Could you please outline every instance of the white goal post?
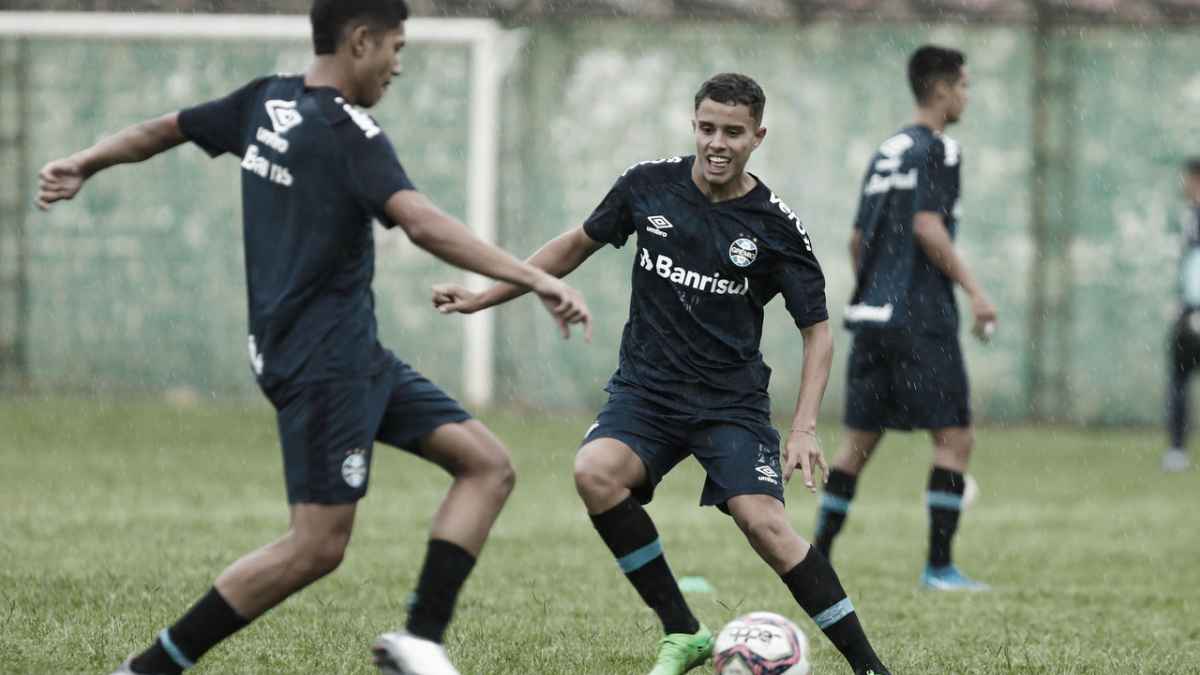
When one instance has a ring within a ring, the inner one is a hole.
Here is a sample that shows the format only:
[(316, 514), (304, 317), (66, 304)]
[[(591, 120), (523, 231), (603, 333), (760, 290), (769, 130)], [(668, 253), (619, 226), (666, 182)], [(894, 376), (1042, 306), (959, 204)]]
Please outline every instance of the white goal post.
[[(406, 22), (407, 40), (416, 43), (468, 45), (471, 52), (470, 113), (468, 146), (467, 205), (466, 222), (480, 238), (491, 243), (496, 241), (499, 97), (502, 29), (497, 22), (487, 19), (413, 18)], [(192, 14), (85, 12), (0, 12), (0, 37), (67, 37), (124, 40), (274, 40), (293, 41), (310, 39), (311, 27), (307, 15)], [(485, 406), (491, 403), (494, 389), (494, 324), (491, 311), (466, 316), (464, 330), (463, 397), (472, 406)], [(467, 285), (476, 291), (486, 287), (487, 279), (471, 274), (467, 276)]]

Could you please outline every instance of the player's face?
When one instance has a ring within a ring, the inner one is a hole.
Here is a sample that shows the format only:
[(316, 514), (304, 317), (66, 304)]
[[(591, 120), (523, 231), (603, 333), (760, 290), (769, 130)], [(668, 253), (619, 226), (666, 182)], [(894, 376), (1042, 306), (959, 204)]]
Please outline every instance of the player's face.
[(946, 120), (949, 125), (959, 121), (969, 101), (969, 93), (970, 79), (965, 66), (961, 70), (957, 82), (946, 84), (948, 102), (946, 112)]
[(693, 122), (697, 148), (697, 164), (705, 181), (711, 185), (723, 185), (741, 177), (752, 152), (757, 148), (766, 132), (765, 127), (759, 127), (754, 118), (748, 105), (741, 104), (731, 105), (717, 102), (710, 99), (704, 99), (696, 110)]
[(356, 63), (356, 73), (357, 87), (359, 94), (357, 104), (369, 108), (378, 103), (388, 88), (393, 77), (397, 76), (401, 73), (400, 54), (406, 42), (404, 25), (401, 24), (392, 30), (369, 33), (363, 38)]

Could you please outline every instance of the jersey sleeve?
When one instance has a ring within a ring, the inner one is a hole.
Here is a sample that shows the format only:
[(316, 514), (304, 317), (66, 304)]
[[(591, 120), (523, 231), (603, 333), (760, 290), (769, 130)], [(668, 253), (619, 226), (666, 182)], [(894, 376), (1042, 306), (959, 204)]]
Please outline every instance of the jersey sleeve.
[(950, 169), (946, 164), (944, 143), (938, 141), (930, 144), (924, 151), (914, 153), (914, 163), (911, 170), (916, 172), (916, 183), (914, 193), (914, 204), (913, 213), (924, 211), (940, 214), (944, 217), (949, 215), (953, 209), (955, 197), (952, 193), (946, 174)]
[(226, 153), (241, 155), (245, 128), (259, 88), (268, 78), (258, 78), (224, 97), (203, 103), (180, 111), (178, 121), (181, 132), (213, 158)]
[(812, 249), (811, 240), (804, 226), (797, 220), (789, 220), (780, 225), (788, 230), (772, 244), (776, 247), (776, 260), (773, 267), (773, 280), (784, 299), (788, 311), (799, 329), (804, 329), (829, 318), (825, 290), (825, 278), (820, 265)]
[(619, 178), (601, 202), (587, 219), (583, 226), (585, 232), (592, 240), (607, 243), (620, 249), (635, 230), (632, 215), (630, 181), (636, 169), (627, 172)]
[(362, 207), (387, 228), (396, 226), (386, 215), (386, 203), (397, 192), (416, 189), (404, 170), (392, 144), (385, 133), (379, 132), (369, 135), (353, 124), (346, 124), (346, 133), (351, 137), (347, 147), (348, 170), (347, 175), (351, 191)]

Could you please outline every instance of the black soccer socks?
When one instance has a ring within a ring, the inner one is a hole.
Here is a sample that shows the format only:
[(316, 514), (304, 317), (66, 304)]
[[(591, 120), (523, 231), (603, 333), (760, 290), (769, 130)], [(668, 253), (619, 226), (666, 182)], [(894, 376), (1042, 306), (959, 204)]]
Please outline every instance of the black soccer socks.
[(833, 541), (843, 527), (855, 492), (857, 477), (835, 468), (830, 471), (821, 499), (813, 545), (828, 559), (830, 555)]
[(451, 620), (458, 594), (475, 564), (475, 557), (456, 544), (443, 540), (431, 539), (428, 544), (427, 553), (419, 579), (417, 588), (410, 603), (406, 630), (412, 635), (439, 643), (443, 641), (445, 631)]
[(190, 667), (214, 646), (247, 625), (248, 621), (239, 616), (214, 587), (193, 606), (185, 615), (169, 628), (162, 631), (153, 645), (132, 661), (131, 667), (135, 673), (153, 673), (165, 675), (175, 675)]
[(879, 675), (887, 672), (875, 653), (867, 638), (851, 602), (847, 596), (835, 572), (827, 560), (815, 547), (811, 547), (806, 558), (781, 577), (798, 603), (842, 654), (857, 674), (873, 670)]
[(690, 610), (665, 559), (657, 531), (650, 517), (638, 502), (631, 496), (608, 511), (591, 517), (594, 526), (617, 560), (618, 565), (643, 599), (656, 613), (662, 622), (665, 633), (694, 633), (699, 630), (699, 623)]
[(962, 498), (965, 486), (963, 474), (939, 467), (934, 467), (931, 472), (928, 485), (927, 502), (929, 513), (930, 526), (928, 563), (932, 567), (944, 567), (951, 564), (951, 551), (952, 539), (956, 531), (962, 506)]

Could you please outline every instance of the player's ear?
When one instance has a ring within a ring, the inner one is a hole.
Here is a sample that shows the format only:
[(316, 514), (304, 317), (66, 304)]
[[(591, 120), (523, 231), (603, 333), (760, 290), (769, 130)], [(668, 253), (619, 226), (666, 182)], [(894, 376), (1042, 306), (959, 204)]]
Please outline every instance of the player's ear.
[(764, 126), (760, 126), (755, 132), (754, 136), (755, 138), (753, 145), (754, 148), (757, 148), (763, 141), (767, 133), (767, 128)]
[(349, 34), (347, 38), (352, 56), (356, 58), (360, 58), (366, 54), (369, 44), (372, 39), (370, 27), (365, 23), (361, 23), (352, 26), (349, 30)]

